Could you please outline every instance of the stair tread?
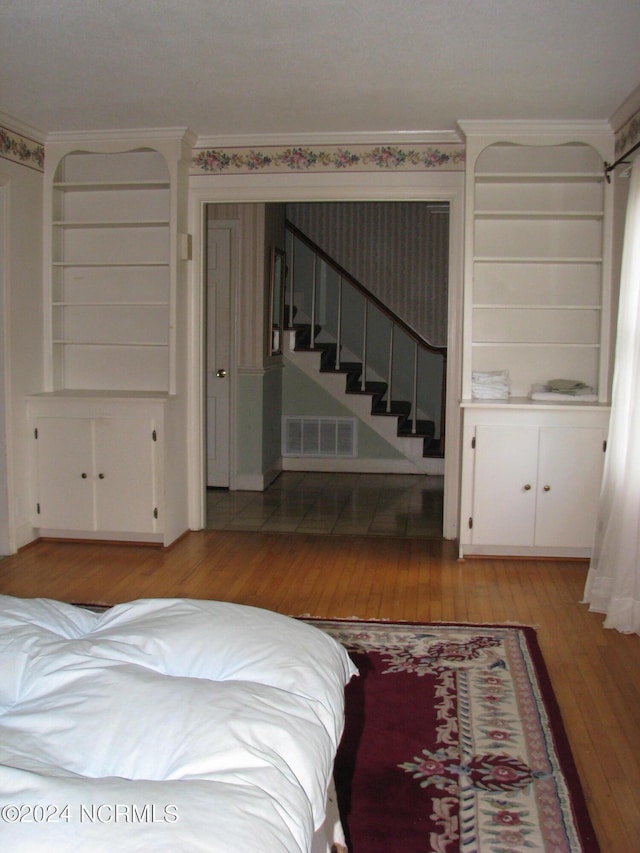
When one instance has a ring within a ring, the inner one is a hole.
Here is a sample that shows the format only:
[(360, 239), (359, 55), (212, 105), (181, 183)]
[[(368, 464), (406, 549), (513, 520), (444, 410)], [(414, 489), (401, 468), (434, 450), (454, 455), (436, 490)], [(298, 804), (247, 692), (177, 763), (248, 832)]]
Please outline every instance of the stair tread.
[(413, 425), (411, 421), (407, 421), (399, 430), (400, 435), (423, 435), (433, 436), (435, 429), (435, 425), (433, 421), (420, 420), (416, 422), (416, 427), (415, 425), (416, 432), (413, 434)]

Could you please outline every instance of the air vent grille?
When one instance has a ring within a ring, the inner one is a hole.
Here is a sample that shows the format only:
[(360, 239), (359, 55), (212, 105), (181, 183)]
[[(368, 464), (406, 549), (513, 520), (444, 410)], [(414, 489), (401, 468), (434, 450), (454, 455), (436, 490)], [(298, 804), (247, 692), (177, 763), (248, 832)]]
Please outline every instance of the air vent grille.
[(289, 416), (283, 418), (282, 443), (282, 456), (329, 457), (355, 457), (357, 453), (357, 421), (353, 418)]

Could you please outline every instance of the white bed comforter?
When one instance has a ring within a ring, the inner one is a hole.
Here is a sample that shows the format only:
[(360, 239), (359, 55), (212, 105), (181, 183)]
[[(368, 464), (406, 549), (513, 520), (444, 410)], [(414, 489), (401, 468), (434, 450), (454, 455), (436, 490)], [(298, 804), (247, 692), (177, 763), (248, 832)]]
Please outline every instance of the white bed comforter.
[(310, 850), (315, 831), (323, 824), (326, 796), (344, 717), (344, 686), (356, 671), (342, 647), (320, 630), (284, 616), (255, 608), (217, 602), (180, 599), (148, 599), (120, 605), (100, 614), (46, 599), (22, 599), (0, 596), (0, 849), (18, 853), (22, 851), (185, 853), (192, 851), (287, 853)]

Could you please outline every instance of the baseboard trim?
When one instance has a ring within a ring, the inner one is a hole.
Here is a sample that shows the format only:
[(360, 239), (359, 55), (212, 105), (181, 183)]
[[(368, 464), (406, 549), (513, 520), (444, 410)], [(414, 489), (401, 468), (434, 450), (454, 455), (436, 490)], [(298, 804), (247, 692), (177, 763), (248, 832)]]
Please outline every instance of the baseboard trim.
[(444, 460), (440, 458), (421, 460), (421, 467), (417, 466), (408, 460), (402, 459), (392, 460), (378, 459), (336, 458), (282, 457), (282, 468), (286, 471), (333, 472), (342, 473), (407, 474), (423, 474), (440, 476), (444, 475)]
[(280, 467), (276, 469), (272, 469), (262, 474), (236, 474), (234, 490), (241, 491), (263, 491), (275, 480), (282, 470)]
[(540, 546), (497, 546), (460, 544), (459, 558), (472, 557), (524, 558), (535, 559), (577, 559), (582, 560), (589, 559), (591, 555), (591, 548)]

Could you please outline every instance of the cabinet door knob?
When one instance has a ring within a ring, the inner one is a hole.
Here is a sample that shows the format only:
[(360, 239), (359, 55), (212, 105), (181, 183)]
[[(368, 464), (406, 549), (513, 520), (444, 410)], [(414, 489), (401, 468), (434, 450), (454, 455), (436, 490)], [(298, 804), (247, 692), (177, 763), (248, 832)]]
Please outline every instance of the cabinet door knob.
[(102, 479), (101, 480), (105, 478), (105, 477), (104, 473), (99, 473), (98, 477), (100, 478), (98, 479)]
[(543, 491), (548, 492), (551, 490), (550, 484), (549, 486), (548, 484), (543, 487)]
[(215, 375), (219, 378), (225, 378), (227, 374), (227, 373), (226, 369), (218, 369)]
[(83, 472), (82, 471), (81, 477), (82, 479), (86, 479), (87, 477), (87, 473)]
[(531, 490), (531, 484), (528, 483), (524, 485), (524, 490), (527, 491)]

